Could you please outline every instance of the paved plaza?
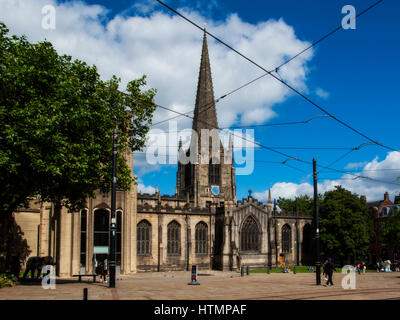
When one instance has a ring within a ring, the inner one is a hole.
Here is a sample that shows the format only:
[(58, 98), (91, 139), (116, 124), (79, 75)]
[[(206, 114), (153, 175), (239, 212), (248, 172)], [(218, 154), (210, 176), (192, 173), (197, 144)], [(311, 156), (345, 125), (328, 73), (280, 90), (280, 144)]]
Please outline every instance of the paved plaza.
[(83, 300), (83, 288), (88, 288), (88, 300), (110, 300), (114, 299), (129, 300), (264, 300), (292, 300), (296, 299), (313, 300), (355, 300), (400, 299), (400, 273), (371, 273), (356, 275), (356, 290), (346, 290), (341, 287), (342, 274), (334, 273), (334, 287), (315, 286), (315, 274), (311, 273), (293, 274), (254, 274), (242, 277), (237, 273), (231, 272), (203, 271), (198, 278), (200, 285), (188, 285), (190, 278), (190, 272), (177, 271), (179, 272), (142, 273), (129, 276), (119, 276), (116, 285), (116, 289), (110, 289), (107, 283), (98, 282), (94, 283), (90, 281), (80, 283), (76, 279), (57, 279), (56, 289), (43, 289), (40, 284), (21, 284), (14, 287), (0, 289), (0, 300), (7, 300)]

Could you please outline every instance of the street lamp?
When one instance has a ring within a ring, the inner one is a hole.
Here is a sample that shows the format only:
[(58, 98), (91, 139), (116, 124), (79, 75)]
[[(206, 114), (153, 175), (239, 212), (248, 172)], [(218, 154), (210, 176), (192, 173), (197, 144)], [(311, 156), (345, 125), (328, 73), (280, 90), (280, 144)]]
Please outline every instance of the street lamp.
[(109, 249), (110, 255), (109, 268), (110, 272), (109, 287), (111, 288), (115, 288), (115, 282), (116, 256), (115, 252), (116, 236), (116, 216), (115, 212), (116, 208), (116, 187), (117, 179), (116, 175), (117, 171), (118, 137), (117, 131), (118, 130), (114, 129), (113, 134), (113, 152), (112, 175), (112, 182), (111, 205), (111, 215), (110, 238), (110, 251)]

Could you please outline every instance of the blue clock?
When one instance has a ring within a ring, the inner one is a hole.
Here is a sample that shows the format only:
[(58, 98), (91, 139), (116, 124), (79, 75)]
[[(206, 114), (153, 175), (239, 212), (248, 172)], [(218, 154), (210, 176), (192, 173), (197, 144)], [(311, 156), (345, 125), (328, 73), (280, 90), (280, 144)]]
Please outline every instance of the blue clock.
[(220, 187), (218, 186), (213, 185), (212, 187), (211, 185), (211, 191), (213, 195), (219, 195), (220, 191)]

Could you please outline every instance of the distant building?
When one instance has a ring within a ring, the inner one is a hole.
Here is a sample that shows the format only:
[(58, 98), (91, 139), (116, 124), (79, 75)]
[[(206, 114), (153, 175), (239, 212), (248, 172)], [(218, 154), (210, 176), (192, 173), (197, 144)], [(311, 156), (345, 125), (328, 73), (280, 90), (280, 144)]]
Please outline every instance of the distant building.
[(381, 231), (381, 224), (388, 218), (394, 215), (395, 209), (400, 207), (400, 196), (396, 196), (394, 203), (390, 201), (388, 192), (385, 192), (383, 200), (370, 202), (367, 202), (367, 206), (371, 213), (371, 217), (374, 222), (375, 237), (374, 241), (371, 245), (371, 257), (373, 262), (383, 260), (390, 260), (394, 261), (399, 259), (399, 252), (394, 248), (389, 247), (382, 242)]

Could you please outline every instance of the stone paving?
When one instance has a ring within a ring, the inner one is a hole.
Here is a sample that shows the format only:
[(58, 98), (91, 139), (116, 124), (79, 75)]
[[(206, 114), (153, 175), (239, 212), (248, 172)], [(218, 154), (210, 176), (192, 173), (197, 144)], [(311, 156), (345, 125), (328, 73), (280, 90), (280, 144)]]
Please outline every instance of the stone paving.
[(334, 287), (315, 286), (315, 274), (311, 273), (291, 274), (254, 274), (242, 277), (235, 272), (201, 271), (198, 278), (200, 285), (188, 285), (190, 278), (190, 272), (177, 271), (179, 272), (142, 273), (129, 276), (119, 276), (116, 285), (116, 289), (110, 289), (107, 283), (98, 282), (94, 283), (90, 281), (78, 283), (77, 279), (57, 279), (56, 289), (43, 289), (39, 283), (31, 285), (21, 284), (11, 288), (0, 288), (0, 300), (83, 300), (83, 288), (88, 288), (88, 300), (110, 300), (114, 299), (129, 300), (263, 300), (291, 300), (295, 299), (312, 300), (366, 300), (389, 299), (400, 299), (400, 273), (376, 273), (356, 274), (356, 290), (345, 290), (340, 286), (344, 275), (335, 273), (333, 279)]

